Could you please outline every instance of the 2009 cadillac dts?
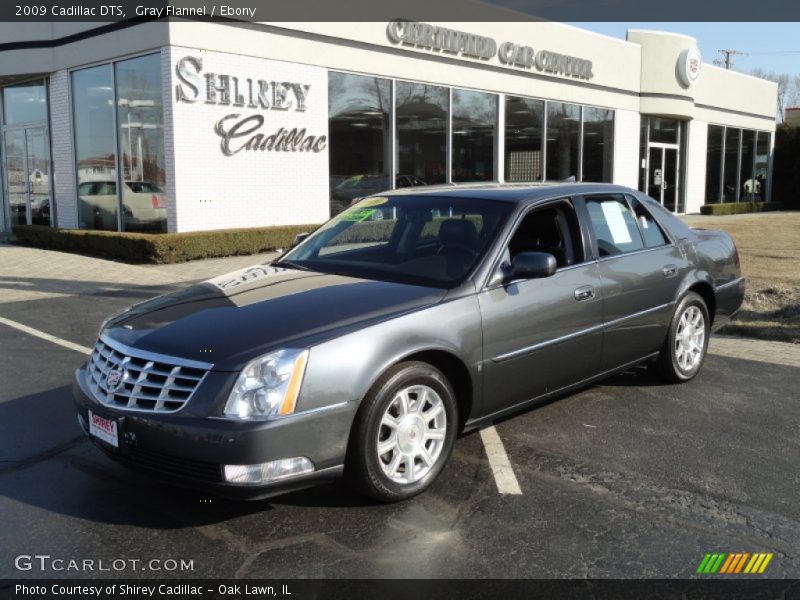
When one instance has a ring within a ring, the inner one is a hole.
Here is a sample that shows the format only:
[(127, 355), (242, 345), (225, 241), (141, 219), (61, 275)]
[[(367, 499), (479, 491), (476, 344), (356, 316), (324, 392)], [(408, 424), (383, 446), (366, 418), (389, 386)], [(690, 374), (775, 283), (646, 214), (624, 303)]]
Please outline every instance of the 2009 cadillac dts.
[(128, 464), (189, 484), (204, 484), (222, 494), (262, 498), (344, 474), (364, 492), (385, 502), (407, 498), (429, 487), (445, 465), (458, 433), (646, 361), (671, 383), (692, 380), (703, 363), (710, 332), (726, 323), (740, 307), (744, 290), (736, 247), (725, 233), (691, 229), (639, 192), (613, 185), (573, 185), (418, 189), (364, 199), (327, 223), (274, 262), (227, 275), (134, 306), (106, 320), (88, 363), (77, 371), (74, 390), (82, 428), (110, 455)]

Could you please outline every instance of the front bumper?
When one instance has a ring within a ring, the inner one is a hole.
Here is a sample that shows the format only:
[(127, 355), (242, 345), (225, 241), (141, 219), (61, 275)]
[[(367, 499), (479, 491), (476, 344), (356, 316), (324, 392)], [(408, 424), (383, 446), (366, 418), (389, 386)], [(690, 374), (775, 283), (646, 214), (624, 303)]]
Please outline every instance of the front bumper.
[[(217, 495), (241, 499), (258, 499), (284, 493), (333, 479), (342, 475), (349, 434), (356, 408), (355, 402), (345, 402), (330, 407), (265, 422), (240, 422), (222, 418), (194, 416), (183, 410), (173, 414), (160, 414), (113, 409), (96, 401), (86, 385), (84, 368), (79, 368), (75, 375), (73, 394), (81, 427), (88, 436), (88, 411), (117, 422), (119, 448), (115, 447), (92, 436), (88, 437), (112, 458), (126, 465), (174, 484), (200, 489)], [(247, 465), (300, 456), (308, 458), (315, 467), (314, 472), (264, 484), (231, 483), (224, 480), (223, 465)], [(189, 404), (194, 403), (203, 390), (200, 386)]]

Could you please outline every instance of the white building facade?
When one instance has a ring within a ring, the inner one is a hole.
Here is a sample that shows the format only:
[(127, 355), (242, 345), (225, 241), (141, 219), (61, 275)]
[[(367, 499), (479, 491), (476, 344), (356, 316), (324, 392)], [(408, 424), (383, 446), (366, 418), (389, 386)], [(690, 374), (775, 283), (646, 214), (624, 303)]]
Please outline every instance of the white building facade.
[(441, 183), (562, 181), (611, 182), (641, 189), (676, 213), (698, 212), (703, 203), (769, 200), (777, 89), (775, 84), (702, 63), (694, 39), (677, 34), (632, 29), (623, 41), (556, 23), (423, 23), (398, 20), (390, 22), (328, 23), (241, 23), (167, 22), (103, 25), (84, 23), (0, 25), (0, 108), (2, 204), (0, 231), (18, 224), (146, 232), (177, 232), (320, 223), (358, 197), (392, 188)]

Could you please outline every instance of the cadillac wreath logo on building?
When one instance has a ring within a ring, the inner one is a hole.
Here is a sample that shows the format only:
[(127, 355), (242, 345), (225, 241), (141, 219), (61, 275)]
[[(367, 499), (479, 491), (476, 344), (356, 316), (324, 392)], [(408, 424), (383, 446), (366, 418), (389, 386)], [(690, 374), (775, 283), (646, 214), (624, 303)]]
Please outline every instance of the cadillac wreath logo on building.
[[(187, 56), (180, 59), (176, 65), (176, 75), (180, 82), (175, 89), (177, 102), (193, 104), (201, 100), (206, 104), (253, 109), (263, 111), (286, 111), (305, 112), (307, 99), (312, 87), (304, 83), (238, 77), (225, 74), (203, 73), (202, 58)], [(327, 135), (309, 135), (304, 127), (289, 128), (281, 127), (274, 131), (264, 133), (265, 116), (260, 113), (245, 115), (237, 112), (229, 114), (219, 119), (214, 126), (214, 132), (221, 138), (220, 147), (223, 155), (230, 156), (242, 151), (307, 152), (319, 153), (327, 147)]]
[(700, 75), (702, 62), (702, 58), (699, 50), (695, 45), (681, 52), (678, 62), (678, 75), (681, 82), (685, 87), (689, 87), (696, 82)]

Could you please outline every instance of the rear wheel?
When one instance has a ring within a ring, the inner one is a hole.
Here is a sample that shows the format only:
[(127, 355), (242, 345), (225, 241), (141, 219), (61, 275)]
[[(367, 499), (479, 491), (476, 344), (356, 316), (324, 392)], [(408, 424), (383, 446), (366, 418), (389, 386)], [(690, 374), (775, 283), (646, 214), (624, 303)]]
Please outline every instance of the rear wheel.
[(437, 477), (451, 454), (457, 427), (457, 407), (452, 387), (442, 373), (427, 363), (417, 362), (404, 362), (393, 367), (379, 379), (364, 399), (352, 433), (346, 474), (355, 487), (363, 493), (381, 501), (390, 502), (406, 499), (424, 491)]
[(667, 337), (654, 366), (664, 380), (675, 383), (689, 381), (697, 375), (704, 361), (709, 341), (710, 321), (707, 307), (702, 297), (693, 292), (689, 292), (679, 302), (673, 315)]

